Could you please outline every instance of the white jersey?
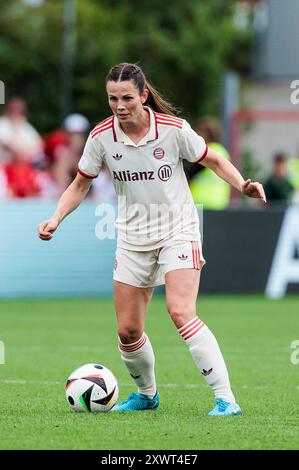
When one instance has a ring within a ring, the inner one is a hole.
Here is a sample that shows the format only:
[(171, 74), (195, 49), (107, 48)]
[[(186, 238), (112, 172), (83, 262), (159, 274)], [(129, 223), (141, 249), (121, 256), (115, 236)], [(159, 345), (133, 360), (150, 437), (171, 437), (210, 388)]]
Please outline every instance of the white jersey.
[(118, 198), (118, 217), (116, 223), (118, 234), (118, 246), (128, 249), (142, 251), (152, 250), (163, 246), (164, 242), (169, 239), (194, 241), (200, 239), (199, 223), (197, 211), (194, 204), (183, 167), (183, 159), (193, 162), (200, 162), (205, 156), (207, 152), (207, 147), (203, 138), (198, 135), (185, 120), (172, 116), (155, 112), (146, 107), (150, 116), (150, 127), (146, 136), (136, 144), (123, 132), (116, 116), (111, 116), (97, 125), (91, 132), (86, 143), (83, 154), (80, 160), (78, 171), (87, 178), (94, 178), (98, 176), (103, 162), (108, 167)]

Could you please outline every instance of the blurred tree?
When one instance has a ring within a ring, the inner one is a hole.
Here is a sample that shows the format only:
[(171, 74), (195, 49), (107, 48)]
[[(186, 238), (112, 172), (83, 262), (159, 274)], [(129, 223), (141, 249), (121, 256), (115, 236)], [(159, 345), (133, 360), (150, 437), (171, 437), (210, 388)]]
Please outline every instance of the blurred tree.
[(20, 0), (10, 0), (10, 2), (2, 2), (0, 20), (0, 75), (6, 86), (6, 100), (14, 94), (25, 98), (29, 106), (29, 118), (40, 131), (45, 131), (57, 125), (57, 116), (59, 116), (60, 99), (59, 94), (59, 67), (61, 52), (62, 13), (61, 2), (55, 1), (51, 2), (47, 1), (39, 6), (30, 7)]
[[(107, 116), (109, 111), (105, 94), (105, 76), (110, 67), (120, 62), (138, 62), (151, 80), (166, 97), (182, 110), (185, 117), (192, 121), (201, 115), (219, 114), (220, 84), (224, 70), (231, 68), (244, 71), (249, 60), (250, 35), (239, 30), (234, 21), (235, 0), (208, 0), (176, 0), (165, 2), (158, 0), (74, 0), (77, 9), (76, 18), (76, 47), (72, 85), (73, 111), (83, 113), (94, 123)], [(63, 17), (63, 0), (45, 0), (40, 6), (30, 7), (19, 0), (10, 0), (1, 6), (0, 29), (0, 79), (5, 82), (8, 95), (22, 95), (28, 102), (32, 121), (43, 133), (59, 125), (62, 98), (60, 76), (63, 47), (64, 22)]]

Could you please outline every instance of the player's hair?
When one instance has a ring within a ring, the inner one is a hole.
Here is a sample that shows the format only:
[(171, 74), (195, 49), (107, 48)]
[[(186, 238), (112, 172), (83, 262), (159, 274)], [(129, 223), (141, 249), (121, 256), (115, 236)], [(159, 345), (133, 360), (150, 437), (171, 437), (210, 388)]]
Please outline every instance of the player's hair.
[(148, 89), (149, 93), (147, 100), (144, 104), (150, 107), (154, 111), (166, 114), (174, 115), (178, 114), (178, 110), (169, 102), (163, 98), (157, 90), (146, 78), (144, 73), (140, 67), (134, 64), (128, 63), (121, 63), (111, 68), (107, 75), (106, 80), (106, 84), (110, 81), (126, 81), (133, 80), (137, 89), (138, 89), (140, 95), (143, 93), (144, 89)]

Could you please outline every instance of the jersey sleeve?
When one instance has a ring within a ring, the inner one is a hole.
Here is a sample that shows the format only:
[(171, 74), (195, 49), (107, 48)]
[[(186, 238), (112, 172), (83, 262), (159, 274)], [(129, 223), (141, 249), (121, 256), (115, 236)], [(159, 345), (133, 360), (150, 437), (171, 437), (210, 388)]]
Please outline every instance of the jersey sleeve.
[(204, 139), (193, 130), (188, 122), (184, 120), (182, 128), (180, 131), (179, 136), (180, 158), (188, 161), (192, 163), (198, 163), (203, 160), (207, 153), (208, 149)]
[(78, 168), (78, 172), (84, 176), (88, 178), (96, 178), (100, 172), (103, 162), (103, 151), (100, 143), (90, 136), (89, 136), (87, 140), (84, 148), (83, 153), (79, 161)]

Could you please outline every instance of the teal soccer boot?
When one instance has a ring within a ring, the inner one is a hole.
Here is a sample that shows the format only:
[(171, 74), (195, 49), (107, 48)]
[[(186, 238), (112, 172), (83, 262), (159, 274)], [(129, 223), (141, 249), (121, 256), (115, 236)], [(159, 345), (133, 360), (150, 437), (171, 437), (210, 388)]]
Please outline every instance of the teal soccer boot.
[(128, 412), (132, 411), (151, 410), (157, 409), (159, 405), (159, 395), (157, 391), (155, 395), (152, 399), (142, 393), (131, 393), (128, 397), (128, 399), (117, 404), (110, 411), (117, 411)]
[(242, 415), (242, 411), (237, 403), (230, 403), (221, 398), (217, 398), (216, 400), (216, 404), (212, 411), (208, 412), (208, 416), (235, 416)]

